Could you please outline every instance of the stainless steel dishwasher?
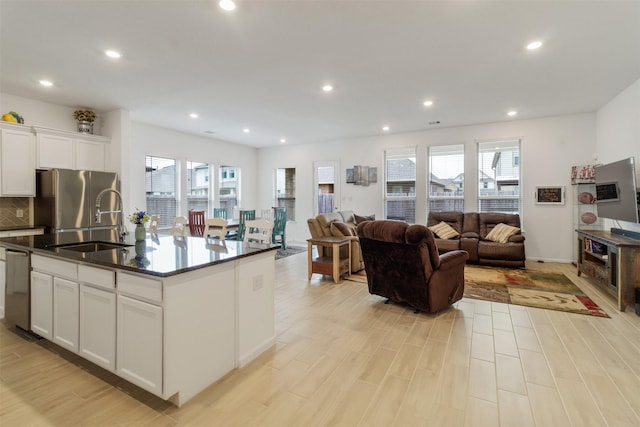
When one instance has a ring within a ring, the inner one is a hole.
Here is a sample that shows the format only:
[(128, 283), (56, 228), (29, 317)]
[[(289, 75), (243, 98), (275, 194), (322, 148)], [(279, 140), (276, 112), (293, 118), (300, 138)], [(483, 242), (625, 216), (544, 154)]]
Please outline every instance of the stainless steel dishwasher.
[(5, 298), (5, 318), (8, 325), (15, 325), (26, 331), (30, 331), (30, 259), (29, 252), (10, 249), (6, 249)]

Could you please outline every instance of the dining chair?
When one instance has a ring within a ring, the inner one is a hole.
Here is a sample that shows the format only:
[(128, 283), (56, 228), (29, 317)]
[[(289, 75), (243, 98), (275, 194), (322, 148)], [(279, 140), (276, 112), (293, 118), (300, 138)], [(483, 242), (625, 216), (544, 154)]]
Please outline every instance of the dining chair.
[(208, 242), (211, 237), (214, 241), (216, 237), (220, 242), (224, 242), (226, 235), (227, 231), (227, 227), (228, 221), (222, 218), (209, 218), (205, 220), (204, 233), (204, 239)]
[(178, 216), (174, 218), (171, 234), (175, 237), (175, 236), (184, 237), (187, 233), (188, 225), (188, 221), (186, 217), (182, 216)]
[(286, 231), (287, 213), (286, 208), (278, 207), (273, 207), (273, 228), (271, 241), (276, 244), (277, 240), (278, 236), (283, 250), (286, 250)]
[(213, 211), (213, 217), (216, 218), (222, 218), (226, 220), (227, 218), (227, 209), (225, 208), (214, 208)]
[(271, 242), (272, 224), (271, 222), (265, 219), (257, 219), (255, 220), (246, 220), (245, 222), (246, 228), (244, 234), (244, 242), (247, 243), (250, 241), (256, 241), (260, 243), (268, 244)]
[(190, 235), (198, 237), (203, 236), (204, 229), (205, 215), (205, 210), (189, 210), (189, 227)]
[(268, 220), (272, 222), (274, 218), (273, 211), (272, 209), (262, 209), (261, 212), (260, 218)]
[(236, 239), (240, 241), (244, 240), (245, 226), (245, 222), (248, 220), (255, 220), (255, 210), (239, 210), (239, 222)]
[(158, 215), (151, 215), (150, 218), (149, 229), (149, 233), (152, 234), (157, 234), (158, 232), (158, 226), (160, 218), (160, 216)]

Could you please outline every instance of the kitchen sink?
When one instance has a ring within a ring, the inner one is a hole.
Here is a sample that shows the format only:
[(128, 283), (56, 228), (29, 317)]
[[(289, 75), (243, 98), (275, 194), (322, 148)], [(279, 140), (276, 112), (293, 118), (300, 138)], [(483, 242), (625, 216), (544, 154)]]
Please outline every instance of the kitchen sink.
[(85, 253), (96, 252), (100, 251), (124, 248), (129, 247), (134, 245), (120, 243), (108, 242), (94, 241), (89, 242), (82, 242), (49, 246), (49, 248), (53, 248), (62, 249)]

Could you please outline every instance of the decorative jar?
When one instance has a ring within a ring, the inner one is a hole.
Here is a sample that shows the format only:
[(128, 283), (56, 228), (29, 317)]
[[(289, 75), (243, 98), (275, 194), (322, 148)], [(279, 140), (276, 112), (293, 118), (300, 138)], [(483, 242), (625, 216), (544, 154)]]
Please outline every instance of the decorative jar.
[(138, 241), (144, 241), (146, 238), (146, 230), (144, 224), (136, 224), (135, 233), (135, 240)]
[(93, 122), (85, 121), (78, 121), (77, 124), (78, 128), (78, 132), (81, 133), (93, 134)]

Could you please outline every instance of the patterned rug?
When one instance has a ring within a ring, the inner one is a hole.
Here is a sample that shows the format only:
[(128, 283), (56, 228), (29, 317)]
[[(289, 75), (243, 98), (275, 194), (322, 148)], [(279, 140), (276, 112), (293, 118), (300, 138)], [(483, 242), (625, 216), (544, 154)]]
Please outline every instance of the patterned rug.
[(550, 272), (466, 265), (465, 270), (465, 286), (464, 297), (553, 310), (604, 317), (609, 317), (602, 309), (563, 274)]
[(306, 248), (304, 247), (288, 246), (286, 250), (282, 249), (282, 247), (277, 250), (275, 258), (276, 260), (304, 252), (306, 252)]
[[(464, 297), (468, 298), (555, 310), (604, 317), (609, 317), (602, 309), (563, 274), (550, 272), (492, 267), (465, 265), (465, 286)], [(363, 270), (350, 276), (345, 276), (346, 280), (367, 284), (366, 272)]]

